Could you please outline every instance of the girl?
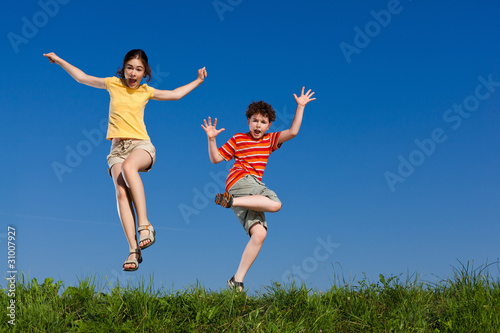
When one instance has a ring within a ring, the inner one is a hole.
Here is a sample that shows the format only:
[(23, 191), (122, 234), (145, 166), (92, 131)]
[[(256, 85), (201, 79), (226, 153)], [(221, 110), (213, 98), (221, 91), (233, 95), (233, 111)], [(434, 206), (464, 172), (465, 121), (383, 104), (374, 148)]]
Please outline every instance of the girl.
[[(43, 54), (50, 62), (58, 64), (78, 82), (96, 88), (107, 89), (110, 95), (109, 118), (108, 124), (107, 139), (112, 141), (111, 150), (107, 158), (110, 176), (113, 180), (115, 188), (118, 212), (129, 246), (129, 255), (123, 266), (124, 271), (136, 271), (142, 261), (141, 251), (155, 243), (155, 230), (148, 220), (146, 210), (146, 203), (144, 189), (139, 173), (149, 171), (154, 164), (156, 152), (146, 131), (144, 120), (144, 109), (149, 99), (161, 101), (172, 100), (179, 100), (201, 84), (207, 75), (205, 67), (198, 70), (198, 78), (190, 83), (173, 90), (159, 90), (140, 83), (143, 77), (149, 82), (151, 78), (151, 70), (145, 52), (139, 49), (128, 51), (124, 59), (122, 68), (117, 71), (117, 77), (100, 78), (88, 75), (59, 57), (54, 53)], [(140, 236), (139, 243), (137, 239), (135, 214), (137, 217), (138, 231)]]

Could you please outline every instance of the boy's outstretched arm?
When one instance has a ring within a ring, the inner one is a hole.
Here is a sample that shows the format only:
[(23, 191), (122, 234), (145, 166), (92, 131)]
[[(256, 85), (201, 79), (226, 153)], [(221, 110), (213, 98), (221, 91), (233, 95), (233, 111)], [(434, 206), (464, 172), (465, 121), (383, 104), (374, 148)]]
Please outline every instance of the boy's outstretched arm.
[(205, 67), (198, 70), (198, 78), (195, 80), (183, 86), (177, 88), (173, 90), (163, 90), (155, 89), (154, 95), (152, 99), (160, 101), (174, 100), (178, 100), (185, 96), (201, 84), (207, 76), (207, 72)]
[(211, 123), (211, 119), (212, 118), (208, 117), (208, 122), (204, 119), (205, 127), (202, 123), (202, 127), (205, 131), (207, 135), (208, 141), (208, 146), (209, 156), (212, 163), (216, 164), (224, 160), (218, 151), (216, 141), (216, 136), (220, 133), (225, 130), (224, 128), (217, 130), (216, 127), (217, 122), (217, 118), (215, 118), (213, 126)]
[(88, 75), (79, 69), (64, 60), (56, 55), (56, 54), (52, 52), (47, 54), (43, 54), (51, 63), (55, 63), (59, 65), (78, 82), (92, 87), (103, 89), (105, 88), (105, 82), (104, 78), (100, 78)]
[(296, 94), (293, 94), (297, 104), (296, 112), (293, 120), (291, 125), (289, 129), (282, 131), (278, 141), (279, 144), (283, 143), (295, 137), (298, 133), (302, 122), (303, 114), (306, 104), (313, 100), (317, 98), (311, 98), (314, 93), (310, 89), (304, 94), (305, 87), (303, 87), (301, 93), (301, 94), (298, 98)]

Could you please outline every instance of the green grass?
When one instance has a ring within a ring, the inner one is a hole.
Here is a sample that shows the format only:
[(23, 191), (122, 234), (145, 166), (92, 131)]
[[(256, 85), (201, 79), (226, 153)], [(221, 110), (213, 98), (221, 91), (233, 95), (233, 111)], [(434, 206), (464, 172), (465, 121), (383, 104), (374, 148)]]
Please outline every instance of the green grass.
[[(20, 274), (16, 288), (16, 326), (11, 326), (4, 306), (0, 316), (0, 331), (27, 332), (500, 332), (500, 282), (491, 278), (485, 265), (475, 269), (468, 264), (454, 270), (453, 277), (436, 283), (422, 282), (416, 277), (409, 277), (403, 280), (398, 276), (385, 277), (381, 274), (378, 282), (369, 282), (366, 278), (347, 285), (337, 277), (330, 290), (321, 292), (293, 284), (285, 286), (275, 283), (252, 296), (228, 290), (212, 291), (206, 290), (199, 285), (173, 292), (152, 289), (152, 283), (141, 283), (136, 287), (113, 285), (108, 282), (106, 287), (99, 285), (94, 278), (84, 278), (74, 287), (64, 287), (62, 282), (55, 282), (50, 278), (41, 283)], [(8, 289), (1, 293), (2, 304), (9, 304)]]

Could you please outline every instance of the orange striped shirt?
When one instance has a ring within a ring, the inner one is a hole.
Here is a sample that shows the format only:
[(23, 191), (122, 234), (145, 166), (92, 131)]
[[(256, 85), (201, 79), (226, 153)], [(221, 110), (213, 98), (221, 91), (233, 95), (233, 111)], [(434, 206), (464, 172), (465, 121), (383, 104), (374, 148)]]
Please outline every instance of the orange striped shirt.
[(222, 157), (227, 161), (234, 157), (235, 161), (226, 180), (226, 192), (239, 180), (248, 174), (256, 176), (259, 181), (261, 181), (270, 154), (282, 146), (278, 142), (281, 132), (272, 132), (264, 135), (261, 139), (257, 140), (253, 139), (249, 133), (237, 133), (227, 142), (221, 147), (218, 150)]

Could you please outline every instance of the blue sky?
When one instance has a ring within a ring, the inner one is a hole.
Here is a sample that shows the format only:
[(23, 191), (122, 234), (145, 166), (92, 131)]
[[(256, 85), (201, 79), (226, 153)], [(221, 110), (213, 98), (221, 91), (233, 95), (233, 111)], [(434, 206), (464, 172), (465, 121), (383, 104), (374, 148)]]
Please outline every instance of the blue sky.
[[(279, 112), (274, 130), (289, 127), (296, 107), (293, 97), (304, 86), (315, 90), (317, 99), (307, 105), (300, 133), (271, 156), (263, 180), (283, 201), (282, 211), (268, 215), (269, 233), (260, 255), (245, 278), (245, 286), (258, 292), (273, 281), (294, 279), (316, 289), (327, 290), (338, 273), (348, 280), (378, 280), (378, 275), (420, 275), (430, 281), (449, 276), (460, 263), (473, 262), (477, 265), (499, 261), (500, 140), (500, 48), (495, 31), (500, 31), (498, 1), (445, 3), (426, 0), (376, 1), (231, 1), (121, 2), (119, 6), (96, 1), (44, 0), (4, 4), (2, 68), (2, 187), (0, 204), (2, 257), (7, 261), (7, 226), (16, 228), (16, 268), (40, 280), (50, 276), (71, 286), (86, 275), (130, 284), (152, 277), (156, 288), (181, 289), (196, 282), (217, 291), (234, 272), (248, 238), (233, 213), (213, 204), (213, 193), (221, 190), (230, 163), (210, 164), (206, 136), (200, 125), (206, 116), (218, 117), (218, 125), (227, 129), (218, 136), (219, 147), (235, 133), (248, 130), (244, 113), (251, 100), (265, 100)], [(135, 274), (120, 271), (129, 250), (116, 211), (113, 184), (107, 173), (106, 157), (111, 143), (103, 139), (109, 101), (108, 92), (78, 84), (57, 65), (52, 65), (41, 55), (51, 51), (91, 75), (102, 77), (113, 76), (127, 51), (138, 47), (146, 50), (153, 70), (152, 86), (170, 90), (194, 80), (198, 69), (206, 65), (208, 76), (204, 84), (178, 102), (148, 102), (145, 119), (148, 131), (157, 150), (157, 161), (151, 173), (143, 174), (150, 222), (157, 228), (157, 244), (143, 252), (144, 262)], [(490, 272), (498, 277), (499, 265), (490, 266)], [(65, 166), (66, 173), (56, 172), (54, 165)]]

